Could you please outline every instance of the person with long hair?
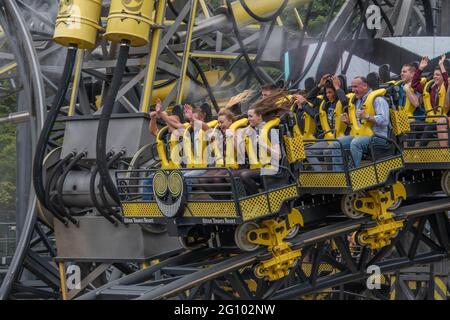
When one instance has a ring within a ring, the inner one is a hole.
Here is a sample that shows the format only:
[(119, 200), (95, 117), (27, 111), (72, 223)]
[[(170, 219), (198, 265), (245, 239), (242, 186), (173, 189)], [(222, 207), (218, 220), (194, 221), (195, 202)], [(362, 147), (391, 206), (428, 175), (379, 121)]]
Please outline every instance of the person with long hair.
[[(323, 109), (326, 113), (329, 126), (332, 131), (335, 131), (336, 125), (335, 112), (338, 102), (341, 102), (342, 106), (348, 105), (348, 99), (344, 91), (341, 87), (341, 81), (335, 74), (334, 76), (330, 76), (329, 81), (326, 81), (324, 86), (325, 92), (325, 101)], [(326, 156), (330, 154), (330, 150), (326, 150), (329, 144), (326, 140), (307, 146), (306, 155), (309, 163), (314, 171), (322, 171), (323, 169), (320, 163), (319, 156)], [(305, 104), (305, 99), (301, 97), (296, 97), (299, 104)], [(320, 106), (315, 106), (317, 110)], [(325, 138), (319, 135), (319, 138)]]
[[(248, 137), (251, 143), (256, 146), (256, 157), (258, 162), (262, 161), (261, 157), (262, 153), (261, 151), (264, 150), (269, 154), (271, 159), (280, 160), (281, 156), (281, 149), (278, 141), (272, 141), (270, 146), (266, 145), (260, 135), (265, 124), (270, 121), (286, 113), (290, 112), (291, 101), (284, 92), (279, 92), (257, 102), (251, 106), (247, 113), (248, 117), (249, 126), (242, 131), (242, 137)], [(239, 177), (248, 195), (258, 194), (261, 181), (261, 175), (268, 174), (259, 169), (252, 169), (248, 167), (249, 163), (244, 168), (233, 171), (233, 177)], [(243, 148), (238, 143), (237, 150), (242, 152)], [(268, 136), (272, 136), (269, 131)], [(262, 162), (263, 166), (266, 164)]]
[[(439, 106), (439, 93), (443, 86), (448, 92), (449, 80), (449, 76), (445, 66), (446, 55), (442, 55), (439, 61), (439, 66), (434, 70), (433, 77), (434, 82), (430, 89), (430, 100), (432, 109), (435, 115), (440, 114), (439, 108), (444, 106)], [(422, 141), (418, 145), (424, 148), (428, 144), (430, 139), (440, 135), (441, 133), (436, 134), (436, 131), (441, 131), (442, 125), (447, 120), (436, 118), (434, 122), (427, 126), (423, 126), (425, 133), (421, 137)], [(421, 81), (423, 71), (429, 66), (429, 58), (425, 55), (422, 59), (412, 81), (412, 86), (416, 93), (423, 94), (426, 86)], [(413, 146), (410, 142), (409, 147)], [(444, 110), (443, 114), (445, 115), (446, 111)], [(445, 141), (439, 141), (441, 142), (445, 143)], [(437, 125), (441, 124), (441, 126)]]

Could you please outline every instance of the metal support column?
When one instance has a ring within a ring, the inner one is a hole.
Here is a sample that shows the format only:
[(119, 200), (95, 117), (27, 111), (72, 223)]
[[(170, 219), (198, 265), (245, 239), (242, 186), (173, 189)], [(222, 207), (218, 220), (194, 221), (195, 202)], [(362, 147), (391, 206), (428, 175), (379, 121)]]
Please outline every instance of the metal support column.
[(155, 23), (157, 24), (157, 28), (152, 31), (151, 44), (150, 54), (147, 65), (147, 73), (144, 84), (144, 88), (140, 107), (140, 111), (147, 113), (149, 112), (151, 98), (153, 90), (156, 73), (157, 68), (156, 67), (158, 58), (161, 51), (159, 50), (160, 42), (162, 31), (162, 26), (164, 22), (166, 7), (167, 0), (159, 0), (158, 2), (157, 9), (155, 15)]
[(192, 35), (196, 17), (196, 12), (198, 0), (191, 0), (191, 10), (189, 19), (189, 23), (187, 32), (187, 36), (185, 44), (184, 53), (179, 81), (178, 80), (177, 95), (177, 99), (176, 101), (178, 105), (182, 102), (184, 91), (184, 86), (185, 82), (184, 79), (186, 75), (187, 70), (190, 59), (190, 55)]

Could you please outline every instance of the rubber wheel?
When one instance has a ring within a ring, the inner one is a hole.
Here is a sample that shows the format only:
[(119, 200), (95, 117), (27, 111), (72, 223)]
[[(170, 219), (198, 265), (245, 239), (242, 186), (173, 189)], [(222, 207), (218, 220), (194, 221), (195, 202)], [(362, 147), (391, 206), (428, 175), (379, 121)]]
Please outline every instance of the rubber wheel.
[(356, 193), (352, 194), (344, 195), (341, 199), (341, 209), (344, 214), (349, 218), (354, 220), (362, 218), (365, 214), (354, 209), (353, 205), (353, 201), (360, 197)]
[(293, 239), (298, 233), (300, 229), (300, 227), (297, 223), (294, 228), (291, 229), (285, 238), (287, 240)]
[(247, 222), (238, 226), (235, 231), (234, 238), (235, 242), (239, 249), (246, 252), (252, 252), (258, 249), (259, 245), (249, 242), (247, 238), (247, 234), (252, 230), (260, 228), (258, 224), (254, 222)]
[(394, 204), (390, 207), (389, 206), (388, 210), (396, 210), (401, 207), (401, 206), (403, 202), (403, 198), (398, 198)]
[(363, 243), (362, 234), (364, 232), (360, 231), (357, 231), (354, 238), (355, 238), (355, 240), (356, 244), (362, 247), (367, 246), (365, 245), (367, 244)]
[(447, 171), (443, 173), (441, 180), (441, 187), (444, 192), (447, 196), (450, 196), (450, 170), (447, 170)]

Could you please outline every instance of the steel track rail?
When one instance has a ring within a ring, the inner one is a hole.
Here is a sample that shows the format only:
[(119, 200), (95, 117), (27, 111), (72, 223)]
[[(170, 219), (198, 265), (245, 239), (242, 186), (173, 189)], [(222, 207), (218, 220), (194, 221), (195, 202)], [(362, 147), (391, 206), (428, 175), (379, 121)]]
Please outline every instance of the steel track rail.
[[(31, 93), (29, 93), (30, 109), (29, 111), (33, 116), (30, 121), (31, 127), (31, 140), (33, 153), (34, 153), (37, 137), (43, 125), (46, 113), (45, 94), (43, 79), (37, 54), (35, 50), (32, 38), (16, 1), (12, 0), (6, 0), (2, 1), (5, 14), (13, 24), (11, 27), (15, 30), (18, 43), (10, 41), (11, 45), (22, 45), (25, 52), (20, 56), (26, 57), (26, 66), (23, 66), (26, 70), (27, 77), (22, 80), (31, 82)], [(0, 300), (8, 299), (14, 284), (20, 275), (23, 267), (24, 262), (37, 219), (36, 202), (36, 197), (31, 186), (31, 193), (29, 199), (27, 212), (21, 235), (17, 245), (16, 251), (0, 289)]]
[[(240, 254), (217, 264), (209, 268), (198, 271), (176, 280), (166, 285), (157, 288), (140, 296), (137, 300), (143, 300), (164, 299), (187, 290), (200, 284), (214, 279), (257, 262), (258, 258), (265, 250), (261, 249), (255, 252)], [(370, 222), (370, 218), (353, 221), (348, 221), (310, 231), (300, 235), (291, 241), (293, 249), (298, 249), (332, 238), (341, 234), (345, 234), (359, 230)], [(416, 218), (421, 216), (434, 214), (450, 210), (450, 201), (449, 198), (406, 206), (395, 211), (397, 219), (407, 219)], [(410, 262), (403, 259), (397, 263), (384, 265), (381, 266), (385, 272), (408, 266), (412, 264), (438, 261), (447, 258), (449, 253), (436, 254), (434, 253), (429, 256), (426, 255), (418, 257)], [(349, 274), (340, 279), (339, 283), (353, 281), (363, 278), (365, 274)], [(290, 296), (300, 293), (307, 293), (311, 288), (303, 287), (289, 292)], [(313, 288), (325, 288), (329, 287), (331, 282), (324, 281)], [(286, 294), (281, 294), (276, 298), (285, 298)]]

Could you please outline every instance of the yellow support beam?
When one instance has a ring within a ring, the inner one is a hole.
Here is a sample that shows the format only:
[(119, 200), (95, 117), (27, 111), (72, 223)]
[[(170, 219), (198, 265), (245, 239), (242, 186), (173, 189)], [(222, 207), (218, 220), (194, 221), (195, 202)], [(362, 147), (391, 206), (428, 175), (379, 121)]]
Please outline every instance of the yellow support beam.
[[(202, 58), (221, 59), (229, 59), (234, 60), (240, 55), (236, 53), (229, 54), (225, 54), (205, 52), (193, 52), (189, 55), (192, 57)], [(254, 54), (249, 54), (250, 59), (252, 60), (256, 58), (256, 55)]]
[(280, 16), (278, 16), (276, 20), (278, 25), (279, 26), (283, 26), (283, 24), (282, 20)]
[(300, 15), (297, 9), (297, 8), (294, 7), (294, 12), (297, 22), (299, 26), (300, 30), (303, 30), (304, 29), (304, 25)]
[(85, 49), (79, 49), (77, 52), (75, 69), (74, 72), (74, 79), (72, 89), (71, 98), (69, 108), (68, 116), (72, 117), (75, 113), (75, 108), (77, 100), (78, 93), (81, 75), (81, 72), (83, 61)]
[(0, 75), (4, 75), (3, 74), (8, 72), (16, 68), (17, 67), (17, 63), (13, 62), (15, 63), (10, 63), (0, 68)]
[[(141, 112), (148, 113), (150, 108), (150, 101), (153, 91), (154, 83), (156, 75), (156, 70), (157, 58), (162, 31), (161, 28), (157, 28), (152, 31), (151, 43), (151, 47), (149, 56), (149, 60), (147, 66), (147, 74), (145, 79), (144, 86), (143, 94), (140, 107)], [(167, 2), (166, 0), (159, 0), (155, 15), (155, 22), (158, 26), (162, 26), (164, 22), (165, 11)]]
[(63, 300), (68, 300), (68, 294), (66, 284), (66, 279), (65, 266), (64, 262), (59, 262), (58, 264), (60, 279), (60, 285), (62, 297)]
[(205, 0), (198, 0), (200, 1), (200, 5), (203, 12), (206, 18), (210, 18), (212, 16), (209, 13), (209, 11), (206, 4)]
[(198, 0), (191, 0), (191, 10), (189, 19), (189, 23), (187, 32), (187, 36), (185, 45), (184, 54), (182, 61), (181, 73), (179, 79), (177, 98), (176, 103), (181, 104), (183, 98), (185, 85), (185, 81), (184, 81), (189, 63), (189, 60), (191, 56), (190, 50), (191, 48), (192, 34), (195, 23)]

